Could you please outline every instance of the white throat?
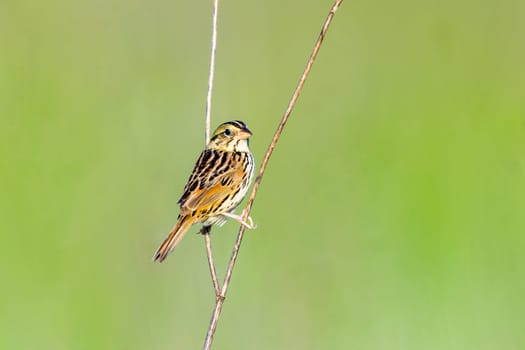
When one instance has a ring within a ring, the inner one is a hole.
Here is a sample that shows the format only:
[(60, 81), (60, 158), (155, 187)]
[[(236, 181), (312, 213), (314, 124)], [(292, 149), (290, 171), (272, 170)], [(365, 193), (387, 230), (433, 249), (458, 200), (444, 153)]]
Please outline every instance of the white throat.
[(242, 139), (237, 142), (235, 146), (235, 151), (240, 152), (249, 152), (249, 149), (248, 142), (246, 139)]

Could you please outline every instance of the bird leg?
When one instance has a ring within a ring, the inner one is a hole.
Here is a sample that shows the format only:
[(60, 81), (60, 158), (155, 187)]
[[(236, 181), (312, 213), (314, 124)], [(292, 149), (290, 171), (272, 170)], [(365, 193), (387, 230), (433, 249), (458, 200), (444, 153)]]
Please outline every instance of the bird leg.
[[(247, 222), (242, 219), (242, 215), (237, 215), (233, 213), (223, 213), (222, 215), (233, 219), (240, 223), (242, 225), (251, 230), (256, 228), (256, 226), (254, 224), (253, 219), (249, 216), (247, 219), (248, 222)], [(244, 215), (244, 211), (243, 209), (243, 213)]]
[(201, 230), (197, 233), (203, 234), (201, 235), (206, 235), (210, 234), (211, 228), (211, 226), (202, 226)]

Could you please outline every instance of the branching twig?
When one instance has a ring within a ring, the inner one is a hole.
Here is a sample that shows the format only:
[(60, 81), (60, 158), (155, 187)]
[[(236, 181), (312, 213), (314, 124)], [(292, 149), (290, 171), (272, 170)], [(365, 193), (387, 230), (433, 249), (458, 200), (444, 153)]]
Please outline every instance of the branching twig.
[[(246, 208), (243, 212), (243, 220), (247, 219), (249, 215), (268, 162), (279, 139), (283, 129), (293, 109), (301, 90), (314, 62), (335, 13), (341, 4), (343, 0), (336, 0), (331, 9), (324, 23), (320, 34), (316, 42), (306, 66), (285, 112), (269, 145), (264, 157), (253, 187), (247, 202)], [(210, 349), (222, 307), (229, 285), (233, 270), (238, 254), (246, 227), (241, 224), (227, 270), (220, 294), (217, 298), (215, 307), (212, 316), (206, 337), (203, 349), (208, 350)]]

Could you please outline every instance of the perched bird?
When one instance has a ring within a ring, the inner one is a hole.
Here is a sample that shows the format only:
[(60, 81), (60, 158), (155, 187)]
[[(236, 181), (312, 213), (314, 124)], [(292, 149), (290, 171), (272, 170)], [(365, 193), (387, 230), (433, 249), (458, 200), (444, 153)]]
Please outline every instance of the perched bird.
[(165, 240), (154, 254), (153, 261), (162, 262), (180, 241), (192, 225), (202, 223), (204, 233), (212, 224), (223, 225), (227, 218), (232, 218), (250, 229), (254, 228), (252, 218), (248, 219), (249, 223), (242, 220), (241, 216), (234, 214), (233, 210), (237, 207), (246, 195), (252, 179), (254, 168), (254, 159), (249, 149), (249, 139), (252, 134), (243, 121), (235, 120), (220, 125), (215, 131), (205, 149), (200, 155), (184, 188), (183, 193), (178, 202), (180, 211), (177, 222)]

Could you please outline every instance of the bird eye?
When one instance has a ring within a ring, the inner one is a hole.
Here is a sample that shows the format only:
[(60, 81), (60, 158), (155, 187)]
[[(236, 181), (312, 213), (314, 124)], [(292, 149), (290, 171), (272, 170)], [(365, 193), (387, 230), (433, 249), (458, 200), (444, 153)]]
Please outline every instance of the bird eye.
[(225, 128), (224, 133), (226, 136), (230, 136), (231, 134), (231, 130), (230, 129), (226, 129)]

